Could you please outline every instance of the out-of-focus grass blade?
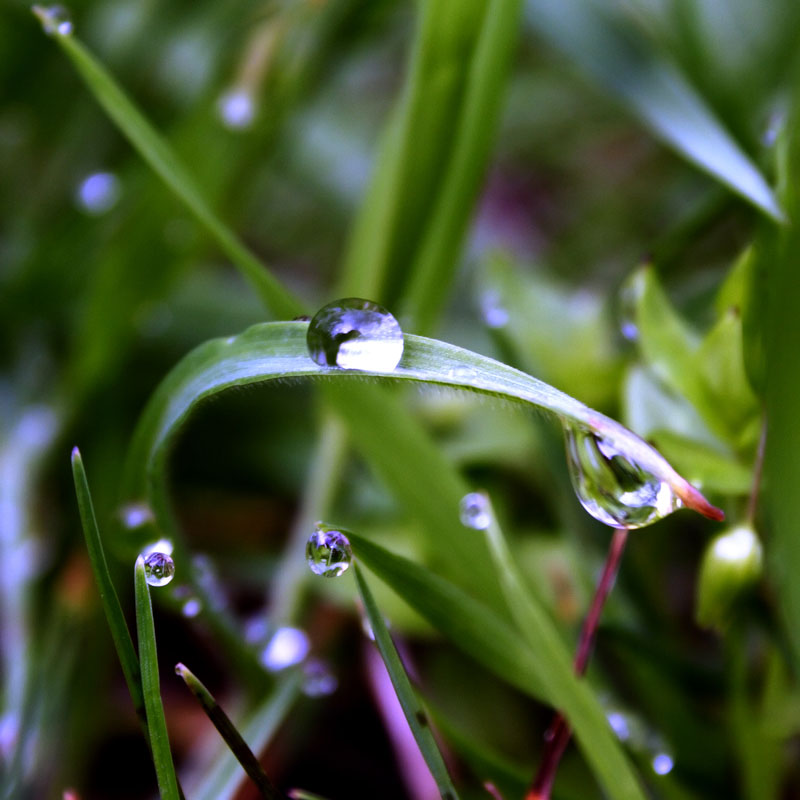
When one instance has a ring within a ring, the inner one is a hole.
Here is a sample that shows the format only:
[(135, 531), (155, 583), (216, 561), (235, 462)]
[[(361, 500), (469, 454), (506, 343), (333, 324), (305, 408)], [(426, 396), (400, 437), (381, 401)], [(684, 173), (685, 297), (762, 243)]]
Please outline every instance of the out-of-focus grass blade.
[(262, 797), (272, 800), (285, 800), (285, 796), (275, 788), (258, 760), (230, 719), (205, 686), (184, 664), (180, 663), (175, 666), (176, 674), (182, 678), (226, 743), (233, 754), (256, 786)]
[(112, 120), (145, 160), (166, 184), (186, 205), (213, 237), (219, 246), (250, 282), (265, 305), (277, 318), (291, 318), (303, 312), (301, 304), (269, 272), (260, 261), (219, 218), (210, 208), (189, 172), (165, 140), (130, 100), (104, 67), (74, 35), (57, 35), (56, 39), (85, 82), (87, 87)]
[[(294, 673), (279, 681), (274, 689), (240, 727), (245, 740), (251, 743), (255, 752), (262, 752), (266, 747), (278, 728), (286, 718), (292, 706), (299, 696), (301, 679), (299, 673)], [(197, 789), (192, 796), (199, 800), (230, 800), (237, 792), (243, 777), (239, 763), (231, 751), (226, 748), (219, 758), (197, 784)]]
[(572, 660), (549, 616), (526, 587), (492, 511), (491, 522), (486, 532), (496, 572), (506, 597), (507, 604), (523, 636), (542, 667), (539, 677), (558, 707), (566, 716), (587, 761), (610, 797), (644, 799), (643, 791), (617, 738), (610, 728), (603, 710), (591, 693), (587, 684), (574, 676)]
[(469, 67), (462, 105), (454, 125), (455, 139), (447, 143), (452, 150), (421, 246), (413, 263), (410, 283), (404, 298), (404, 318), (411, 319), (414, 331), (426, 333), (432, 330), (451, 285), (465, 231), (475, 204), (487, 163), (500, 112), (509, 64), (517, 42), (522, 0), (493, 0), (487, 6)]
[(76, 446), (72, 452), (71, 460), (73, 476), (83, 530), (91, 565), (105, 614), (134, 707), (147, 732), (147, 726), (139, 663), (130, 634), (108, 567), (96, 519), (91, 496), (80, 452)]
[(761, 173), (678, 69), (658, 55), (654, 47), (640, 40), (605, 8), (597, 3), (584, 0), (527, 0), (526, 20), (547, 40), (573, 60), (586, 72), (614, 94), (659, 138), (687, 159), (719, 180), (774, 220), (784, 222), (784, 214), (772, 190)]
[(152, 755), (156, 771), (159, 789), (162, 800), (176, 800), (180, 798), (160, 693), (160, 686), (157, 659), (157, 652), (151, 600), (145, 573), (144, 560), (140, 555), (136, 561), (134, 578), (137, 633), (142, 680), (142, 688)]
[(327, 799), (319, 795), (300, 789), (291, 789), (288, 796), (294, 800), (327, 800)]
[[(606, 720), (604, 712), (583, 681), (574, 676), (570, 656), (549, 618), (534, 604), (530, 619), (526, 614), (525, 623), (534, 622), (538, 625), (530, 637), (521, 638), (519, 632), (508, 627), (483, 606), (468, 598), (452, 585), (412, 562), (391, 553), (353, 533), (350, 537), (355, 555), (417, 611), (457, 646), (498, 675), (529, 694), (557, 706), (566, 712), (585, 757), (610, 798), (617, 800), (643, 800), (643, 795), (631, 768)], [(532, 646), (535, 641), (542, 649)]]
[(436, 783), (442, 797), (446, 800), (457, 800), (458, 795), (447, 770), (445, 763), (429, 725), (427, 713), (420, 702), (412, 686), (370, 589), (356, 563), (354, 569), (359, 592), (379, 650), (387, 670), (396, 694), (421, 753)]

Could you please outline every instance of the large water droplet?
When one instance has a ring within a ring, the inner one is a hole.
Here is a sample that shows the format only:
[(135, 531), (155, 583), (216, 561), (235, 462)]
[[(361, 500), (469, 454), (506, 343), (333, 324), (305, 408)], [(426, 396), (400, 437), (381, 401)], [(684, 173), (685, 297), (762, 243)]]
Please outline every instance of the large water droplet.
[(164, 552), (154, 551), (145, 557), (144, 567), (147, 583), (152, 586), (159, 587), (166, 585), (172, 581), (175, 573), (175, 565), (171, 556)]
[(681, 507), (682, 503), (667, 483), (651, 473), (597, 434), (580, 426), (566, 424), (565, 429), (567, 456), (571, 480), (579, 500), (588, 513), (600, 521), (612, 527), (638, 528), (651, 524)]
[(474, 492), (466, 495), (461, 499), (459, 509), (461, 523), (465, 526), (477, 530), (485, 530), (490, 526), (492, 519), (489, 501), (486, 495), (481, 492)]
[(64, 36), (73, 33), (73, 24), (70, 12), (67, 8), (61, 5), (54, 5), (50, 6), (33, 6), (33, 10), (40, 20), (44, 31), (48, 35), (53, 36), (60, 35)]
[(341, 531), (319, 524), (309, 538), (306, 547), (306, 557), (308, 565), (312, 572), (323, 577), (337, 577), (343, 574), (349, 567), (352, 561), (352, 550), (349, 540)]
[(325, 662), (318, 659), (311, 659), (303, 665), (303, 685), (302, 689), (304, 694), (309, 697), (316, 698), (330, 695), (338, 688), (338, 680), (329, 667)]
[(271, 671), (278, 671), (302, 662), (310, 651), (310, 643), (307, 635), (300, 629), (286, 626), (278, 629), (274, 634), (262, 652), (260, 659), (262, 664)]
[(346, 369), (389, 372), (395, 369), (402, 357), (404, 342), (402, 331), (395, 317), (384, 308), (370, 301), (357, 298), (346, 298), (326, 305), (314, 316), (308, 328), (307, 341), (310, 357), (320, 366), (333, 366)]

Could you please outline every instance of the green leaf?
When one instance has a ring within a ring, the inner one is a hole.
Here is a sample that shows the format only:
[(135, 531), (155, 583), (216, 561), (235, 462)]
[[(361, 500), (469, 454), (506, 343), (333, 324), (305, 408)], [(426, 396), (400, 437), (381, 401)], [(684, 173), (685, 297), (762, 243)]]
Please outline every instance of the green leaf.
[(457, 800), (458, 796), (434, 737), (431, 731), (427, 713), (420, 702), (411, 684), (380, 612), (369, 588), (357, 564), (354, 569), (359, 592), (379, 650), (401, 706), (413, 735), (438, 788), (443, 800)]
[(264, 266), (261, 262), (212, 211), (190, 173), (164, 139), (131, 101), (104, 67), (79, 40), (72, 35), (55, 37), (92, 94), (118, 128), (162, 180), (181, 200), (207, 230), (225, 253), (248, 280), (271, 313), (278, 318), (291, 318), (303, 312), (302, 306)]
[(763, 176), (705, 102), (674, 65), (664, 59), (652, 43), (643, 40), (619, 18), (615, 18), (604, 4), (582, 0), (536, 0), (526, 5), (527, 20), (543, 37), (573, 60), (584, 71), (617, 96), (651, 132), (685, 158), (707, 172), (774, 220), (782, 223), (785, 219), (774, 193)]
[(147, 726), (139, 663), (125, 618), (108, 568), (81, 455), (77, 447), (72, 450), (71, 460), (73, 476), (83, 530), (90, 561), (104, 611), (134, 707), (146, 732)]
[(259, 761), (233, 723), (202, 682), (184, 664), (180, 663), (175, 666), (176, 674), (180, 676), (197, 700), (231, 751), (255, 785), (262, 797), (268, 800), (285, 800), (285, 796), (274, 787)]
[[(279, 681), (274, 689), (240, 726), (243, 738), (252, 745), (253, 750), (257, 753), (263, 752), (279, 727), (285, 720), (300, 693), (300, 675), (296, 672)], [(198, 800), (230, 800), (236, 795), (243, 777), (239, 763), (231, 751), (227, 747), (220, 756), (197, 783), (197, 788), (193, 796)]]
[(145, 573), (144, 560), (140, 555), (136, 560), (134, 578), (136, 619), (143, 694), (152, 755), (157, 777), (161, 800), (179, 800), (179, 793), (160, 693), (160, 687), (155, 634), (151, 599)]
[[(125, 502), (149, 499), (161, 526), (176, 536), (176, 528), (170, 516), (165, 483), (165, 469), (169, 446), (181, 426), (198, 403), (228, 388), (277, 379), (304, 377), (328, 378), (342, 382), (362, 380), (366, 377), (396, 381), (411, 381), (479, 392), (551, 411), (561, 417), (594, 430), (616, 448), (668, 483), (686, 505), (714, 518), (721, 516), (691, 485), (678, 475), (661, 455), (625, 427), (565, 394), (522, 372), (488, 358), (437, 340), (406, 335), (404, 357), (393, 372), (361, 372), (319, 366), (307, 356), (306, 339), (307, 322), (257, 324), (237, 337), (209, 341), (188, 354), (172, 371), (155, 392), (140, 421), (129, 452), (126, 468)], [(457, 563), (461, 557), (456, 548), (449, 557)]]

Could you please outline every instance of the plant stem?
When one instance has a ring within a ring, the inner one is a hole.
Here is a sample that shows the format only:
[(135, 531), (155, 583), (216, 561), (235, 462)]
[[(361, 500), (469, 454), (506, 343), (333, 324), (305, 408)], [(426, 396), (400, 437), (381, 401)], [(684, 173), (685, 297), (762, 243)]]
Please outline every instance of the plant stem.
[(753, 469), (753, 481), (747, 507), (747, 520), (754, 525), (758, 502), (762, 478), (767, 437), (767, 422), (765, 418), (762, 424), (761, 431)]
[[(600, 579), (597, 586), (589, 611), (582, 627), (574, 662), (575, 673), (581, 676), (585, 673), (595, 640), (601, 614), (608, 596), (613, 586), (628, 536), (627, 528), (620, 527), (615, 529)], [(546, 745), (541, 765), (524, 800), (549, 800), (559, 763), (571, 737), (571, 730), (562, 714), (557, 712), (545, 735)]]

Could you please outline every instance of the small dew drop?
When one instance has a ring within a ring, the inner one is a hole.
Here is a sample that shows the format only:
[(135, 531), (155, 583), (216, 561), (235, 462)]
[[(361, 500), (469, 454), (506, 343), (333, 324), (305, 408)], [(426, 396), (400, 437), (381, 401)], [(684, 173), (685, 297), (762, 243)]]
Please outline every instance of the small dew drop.
[(610, 726), (620, 741), (627, 741), (630, 737), (630, 728), (628, 720), (624, 714), (620, 712), (611, 712), (607, 714), (607, 719)]
[(606, 440), (590, 430), (573, 424), (565, 424), (565, 434), (568, 465), (573, 487), (581, 503), (588, 513), (606, 525), (632, 529), (646, 526), (666, 516), (682, 506), (681, 501), (666, 482), (649, 472)]
[(120, 187), (118, 178), (112, 173), (106, 172), (98, 172), (90, 175), (83, 179), (77, 187), (75, 198), (78, 208), (91, 215), (100, 215), (110, 210), (118, 201), (120, 194)]
[(243, 88), (233, 88), (220, 96), (217, 102), (217, 111), (222, 122), (228, 129), (240, 130), (248, 128), (254, 122), (256, 111), (256, 104), (251, 92)]
[(490, 526), (492, 519), (490, 507), (487, 496), (482, 492), (473, 492), (464, 496), (460, 502), (459, 510), (461, 523), (466, 527), (476, 530), (485, 530)]
[(146, 524), (154, 522), (154, 516), (150, 507), (143, 503), (131, 503), (121, 507), (118, 513), (123, 525), (130, 530), (134, 530)]
[(175, 573), (175, 565), (173, 559), (169, 554), (162, 552), (155, 551), (146, 556), (144, 563), (144, 567), (147, 583), (152, 586), (159, 587), (165, 586), (172, 581)]
[(67, 8), (61, 5), (46, 6), (34, 6), (33, 9), (41, 21), (44, 32), (50, 36), (64, 36), (72, 34), (73, 30), (73, 24), (70, 12)]
[(198, 598), (192, 597), (184, 602), (181, 611), (182, 615), (187, 618), (194, 618), (198, 616), (202, 609), (202, 603)]
[(302, 690), (306, 696), (314, 698), (328, 696), (334, 693), (338, 687), (338, 680), (330, 668), (325, 662), (318, 659), (311, 659), (303, 666), (303, 683)]
[(499, 291), (492, 289), (486, 291), (481, 295), (480, 302), (480, 308), (485, 324), (490, 328), (496, 329), (504, 327), (509, 322), (509, 312), (502, 304)]
[(661, 776), (666, 775), (671, 772), (674, 766), (674, 760), (668, 753), (657, 753), (652, 760), (652, 769), (656, 774)]
[(617, 295), (617, 314), (619, 329), (623, 338), (630, 342), (636, 342), (639, 337), (639, 331), (637, 323), (637, 303), (640, 292), (637, 272), (621, 286)]
[(309, 567), (314, 574), (329, 578), (340, 576), (348, 569), (352, 561), (352, 551), (350, 543), (346, 536), (340, 531), (318, 524), (316, 529), (309, 537), (306, 548), (306, 559)]
[(304, 661), (310, 649), (310, 642), (305, 632), (297, 628), (287, 627), (278, 628), (260, 655), (261, 662), (269, 671), (279, 671)]
[(310, 356), (318, 365), (368, 371), (391, 372), (397, 367), (402, 356), (404, 345), (403, 333), (398, 322), (390, 312), (372, 301), (356, 298), (347, 298), (330, 303), (320, 309), (310, 322), (307, 334), (307, 343)]

